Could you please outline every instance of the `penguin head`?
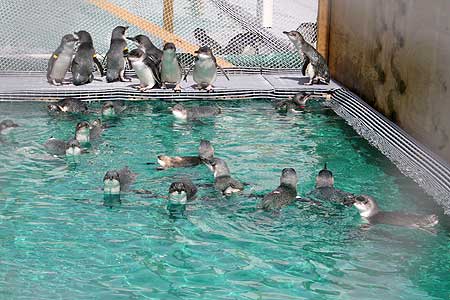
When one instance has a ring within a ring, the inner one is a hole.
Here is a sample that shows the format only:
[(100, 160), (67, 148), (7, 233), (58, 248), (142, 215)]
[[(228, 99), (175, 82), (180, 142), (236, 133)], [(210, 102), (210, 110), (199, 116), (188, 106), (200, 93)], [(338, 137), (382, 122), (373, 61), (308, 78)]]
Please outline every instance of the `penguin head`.
[(185, 184), (182, 182), (173, 182), (169, 188), (169, 198), (172, 202), (176, 202), (180, 204), (185, 204), (187, 200), (187, 193)]
[(127, 26), (118, 26), (114, 28), (112, 32), (112, 39), (123, 39), (125, 38), (125, 34), (126, 32), (129, 27)]
[(282, 170), (282, 173), (280, 179), (280, 184), (294, 186), (292, 187), (296, 187), (298, 182), (298, 178), (295, 169), (291, 168), (286, 168)]
[(106, 172), (103, 179), (104, 187), (104, 193), (113, 194), (119, 194), (120, 192), (120, 177), (118, 171), (114, 170), (111, 170)]
[(49, 104), (47, 107), (50, 113), (51, 112), (60, 112), (61, 110), (60, 106), (56, 104)]
[(99, 119), (94, 120), (91, 124), (91, 127), (101, 127), (102, 125), (102, 121)]
[(132, 49), (128, 54), (128, 59), (131, 63), (141, 61), (143, 61), (146, 55), (144, 51), (140, 49)]
[(7, 119), (0, 122), (0, 132), (7, 133), (5, 132), (11, 129), (20, 126), (18, 125), (11, 120)]
[(62, 37), (61, 44), (64, 45), (72, 46), (73, 47), (78, 40), (78, 38), (72, 34), (67, 34)]
[(310, 95), (304, 92), (299, 92), (294, 96), (293, 101), (294, 103), (300, 106), (304, 106), (309, 99), (310, 97)]
[(214, 156), (214, 149), (210, 141), (206, 140), (201, 140), (200, 143), (198, 151), (199, 152), (199, 156), (203, 161), (207, 161), (208, 162), (212, 160)]
[(283, 33), (287, 35), (289, 39), (293, 42), (298, 41), (304, 41), (304, 39), (302, 35), (297, 31), (293, 30), (294, 31), (283, 31)]
[(176, 52), (176, 47), (174, 43), (169, 42), (165, 44), (163, 49), (164, 53), (169, 52), (174, 52), (172, 53)]
[(93, 43), (91, 35), (86, 31), (82, 30), (74, 33), (75, 35), (78, 39), (79, 43)]
[(325, 164), (323, 169), (320, 171), (319, 172), (316, 178), (316, 183), (315, 187), (317, 188), (328, 187), (333, 187), (334, 185), (334, 179), (333, 175), (331, 171), (327, 169), (327, 164)]
[(210, 160), (210, 164), (214, 173), (214, 176), (215, 178), (221, 176), (228, 176), (230, 175), (230, 171), (225, 161), (221, 159), (217, 158), (212, 158), (214, 159)]
[(90, 127), (89, 123), (85, 121), (83, 121), (79, 122), (76, 126), (76, 129), (77, 131), (81, 130), (85, 128), (89, 128)]
[(185, 119), (187, 118), (187, 110), (182, 104), (178, 103), (173, 107), (171, 109), (173, 115), (178, 118)]
[(113, 102), (111, 101), (105, 101), (102, 106), (101, 111), (101, 112), (103, 116), (114, 116), (116, 115), (115, 106)]
[(67, 142), (66, 147), (66, 155), (80, 155), (82, 151), (81, 150), (81, 146), (79, 141), (75, 139), (71, 139)]
[(147, 36), (143, 35), (137, 35), (134, 37), (127, 37), (128, 40), (130, 40), (136, 44), (139, 48), (141, 50), (145, 52), (145, 50), (147, 47), (154, 46), (150, 39)]
[(90, 125), (88, 122), (84, 121), (80, 122), (76, 125), (75, 135), (75, 138), (79, 141), (84, 142), (88, 142), (90, 137), (89, 138), (90, 132)]
[(194, 52), (197, 54), (198, 59), (208, 59), (212, 57), (213, 56), (212, 51), (208, 46), (203, 46)]
[(353, 203), (356, 208), (357, 208), (359, 212), (362, 217), (368, 218), (374, 215), (379, 212), (379, 208), (375, 200), (371, 197), (367, 195), (358, 195), (360, 196), (355, 196), (353, 199), (354, 203)]

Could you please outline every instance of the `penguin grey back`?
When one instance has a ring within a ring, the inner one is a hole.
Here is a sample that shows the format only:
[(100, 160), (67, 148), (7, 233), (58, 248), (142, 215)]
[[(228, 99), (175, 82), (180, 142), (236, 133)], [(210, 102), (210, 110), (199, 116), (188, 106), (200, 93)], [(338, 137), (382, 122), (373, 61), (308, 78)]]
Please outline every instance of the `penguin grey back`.
[(60, 43), (59, 47), (53, 52), (48, 62), (47, 71), (47, 79), (49, 83), (54, 84), (62, 84), (65, 76), (72, 62), (74, 51), (75, 44), (78, 40), (73, 34), (68, 34), (63, 36)]
[(274, 190), (265, 196), (261, 202), (261, 208), (265, 210), (278, 209), (295, 201), (297, 195), (297, 191), (296, 187), (298, 182), (298, 178), (295, 169), (291, 168), (284, 168), (282, 172), (280, 179), (280, 185)]
[(128, 51), (126, 39), (125, 34), (128, 27), (121, 26), (117, 26), (113, 30), (109, 49), (106, 55), (107, 62), (107, 66), (106, 77), (107, 82), (112, 82), (120, 80), (125, 81), (124, 75), (125, 67), (125, 61), (124, 56)]
[(79, 31), (75, 33), (79, 40), (79, 46), (74, 58), (72, 62), (72, 67), (73, 85), (79, 85), (86, 84), (92, 82), (94, 77), (93, 75), (94, 69), (94, 60), (95, 52), (91, 35), (86, 31)]

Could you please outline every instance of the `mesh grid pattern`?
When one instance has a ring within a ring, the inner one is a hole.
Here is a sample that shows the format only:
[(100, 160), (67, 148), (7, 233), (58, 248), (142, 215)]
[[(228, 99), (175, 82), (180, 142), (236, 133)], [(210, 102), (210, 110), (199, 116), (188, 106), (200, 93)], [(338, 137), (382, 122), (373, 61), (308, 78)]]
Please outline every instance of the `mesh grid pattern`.
[[(192, 62), (192, 48), (201, 45), (208, 45), (212, 47), (216, 56), (237, 67), (290, 68), (300, 68), (301, 58), (281, 31), (298, 28), (308, 41), (315, 43), (317, 36), (317, 28), (315, 24), (317, 12), (317, 0), (300, 0), (295, 2), (287, 0), (274, 1), (273, 12), (273, 28), (265, 28), (260, 25), (261, 11), (261, 0), (118, 0), (62, 0), (58, 1), (42, 0), (33, 5), (24, 0), (0, 0), (0, 13), (1, 17), (0, 36), (3, 40), (0, 57), (0, 71), (46, 71), (48, 58), (59, 44), (62, 35), (80, 30), (86, 30), (92, 34), (96, 51), (102, 56), (106, 53), (109, 47), (111, 31), (116, 25), (129, 25), (128, 35), (147, 34), (158, 48), (163, 46), (164, 32), (150, 32), (144, 29), (143, 23), (148, 22), (171, 31), (186, 44), (176, 42), (181, 62), (186, 67)], [(102, 4), (112, 4), (140, 19), (134, 22), (125, 16), (111, 13), (103, 8)], [(173, 8), (173, 19), (170, 16), (169, 8)], [(187, 44), (192, 45), (191, 49), (182, 48)]]

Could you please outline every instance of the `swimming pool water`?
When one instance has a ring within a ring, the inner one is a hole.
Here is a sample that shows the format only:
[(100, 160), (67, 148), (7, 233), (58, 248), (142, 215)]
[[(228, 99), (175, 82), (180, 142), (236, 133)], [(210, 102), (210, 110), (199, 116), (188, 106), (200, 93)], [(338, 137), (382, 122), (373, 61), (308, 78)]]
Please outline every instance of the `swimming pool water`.
[[(75, 124), (82, 119), (93, 120), (97, 115), (50, 116), (43, 103), (0, 103), (0, 119), (11, 118), (21, 126), (3, 138), (0, 145), (0, 299), (349, 299), (450, 299), (450, 235), (441, 223), (436, 235), (417, 230), (380, 225), (367, 230), (360, 229), (362, 223), (356, 209), (324, 203), (321, 207), (300, 203), (284, 208), (278, 213), (257, 211), (258, 197), (277, 187), (282, 168), (294, 167), (299, 175), (298, 195), (304, 195), (313, 188), (315, 176), (326, 161), (335, 176), (335, 185), (345, 191), (374, 195), (382, 209), (426, 213), (440, 213), (439, 208), (409, 179), (405, 177), (378, 151), (372, 147), (329, 109), (315, 103), (299, 114), (277, 114), (269, 101), (219, 102), (224, 112), (218, 117), (197, 122), (176, 121), (168, 110), (170, 103), (154, 101), (142, 103), (129, 103), (129, 108), (120, 118), (105, 120), (110, 126), (100, 141), (92, 143), (88, 153), (74, 159), (51, 157), (41, 146), (50, 136), (67, 139), (73, 135)], [(159, 171), (145, 162), (156, 162), (157, 154), (178, 155), (196, 155), (200, 139), (210, 139), (218, 156), (226, 160), (234, 177), (249, 184), (243, 194), (225, 198), (206, 185), (213, 182), (212, 174), (205, 166)], [(104, 172), (127, 165), (140, 175), (132, 188), (152, 190), (154, 196), (126, 193), (120, 205), (104, 206), (101, 188)], [(164, 197), (171, 182), (186, 175), (200, 186), (197, 199), (188, 205), (184, 215), (170, 215)]]

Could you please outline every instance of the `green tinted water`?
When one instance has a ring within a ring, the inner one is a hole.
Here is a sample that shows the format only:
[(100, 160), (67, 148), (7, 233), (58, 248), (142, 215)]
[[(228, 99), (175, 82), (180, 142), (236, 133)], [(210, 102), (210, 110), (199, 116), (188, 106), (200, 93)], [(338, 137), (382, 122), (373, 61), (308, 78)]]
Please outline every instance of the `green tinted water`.
[[(429, 213), (439, 211), (431, 199), (331, 111), (316, 104), (302, 113), (286, 115), (275, 113), (269, 101), (222, 102), (223, 114), (214, 119), (191, 123), (176, 121), (167, 110), (168, 104), (161, 102), (130, 104), (130, 109), (120, 119), (108, 121), (111, 126), (99, 142), (93, 144), (88, 153), (75, 160), (54, 158), (45, 153), (42, 144), (50, 137), (67, 138), (73, 135), (75, 124), (81, 119), (93, 120), (96, 116), (55, 117), (48, 115), (43, 104), (0, 104), (0, 119), (12, 118), (22, 126), (4, 138), (0, 147), (0, 299), (355, 299), (450, 299), (450, 237), (444, 226), (439, 225), (437, 236), (411, 229), (378, 226), (366, 231), (360, 229), (361, 220), (355, 208), (344, 208), (332, 205), (314, 206), (299, 203), (286, 208), (278, 214), (257, 211), (258, 198), (246, 195), (267, 193), (277, 186), (282, 167), (294, 167), (299, 175), (299, 194), (304, 195), (313, 188), (315, 175), (326, 161), (334, 173), (336, 186), (347, 191), (374, 195), (383, 209)], [(155, 162), (157, 154), (180, 155), (195, 155), (200, 139), (211, 139), (218, 157), (226, 159), (234, 177), (250, 184), (244, 194), (225, 199), (209, 187), (200, 187), (198, 199), (187, 206), (185, 217), (171, 218), (166, 208), (166, 201), (163, 197), (150, 198), (132, 193), (124, 195), (122, 204), (111, 208), (103, 205), (102, 178), (107, 170), (127, 165), (140, 176), (132, 188), (152, 190), (156, 195), (166, 195), (170, 183), (181, 176), (188, 176), (198, 184), (213, 183), (212, 175), (204, 165), (188, 169), (173, 169), (159, 172), (145, 162)]]

